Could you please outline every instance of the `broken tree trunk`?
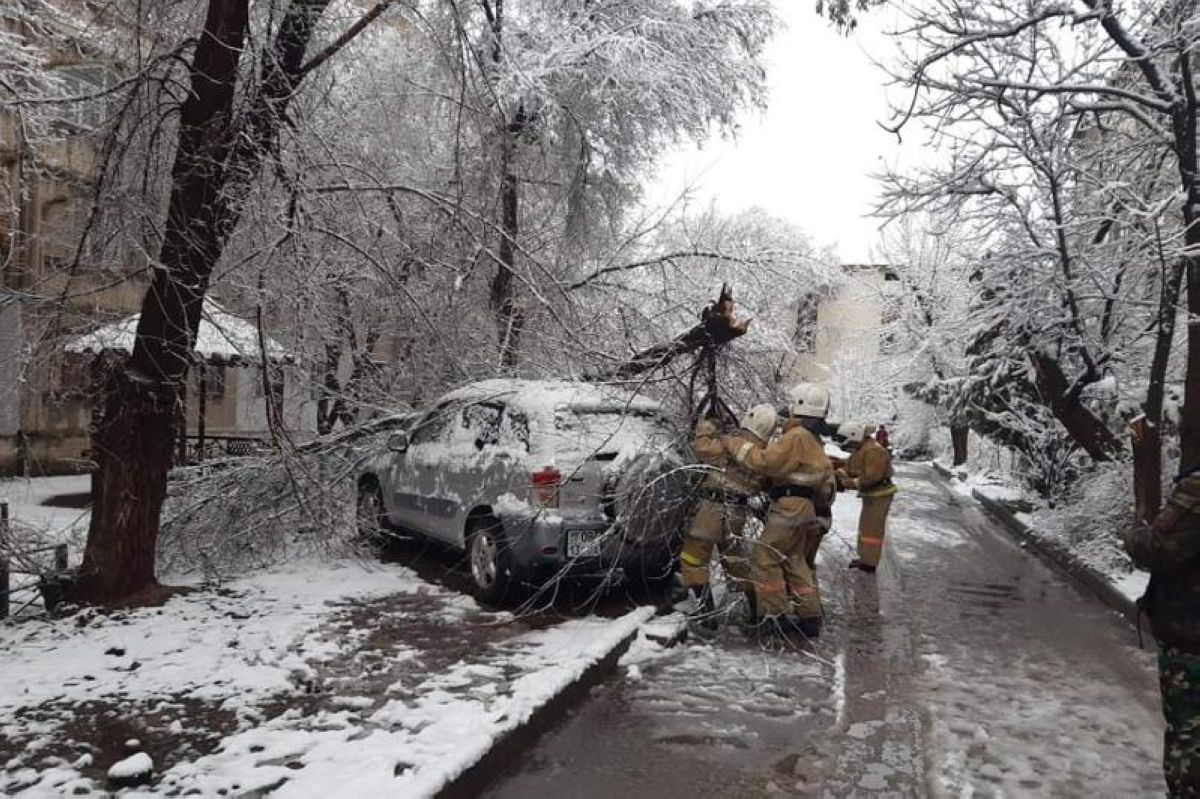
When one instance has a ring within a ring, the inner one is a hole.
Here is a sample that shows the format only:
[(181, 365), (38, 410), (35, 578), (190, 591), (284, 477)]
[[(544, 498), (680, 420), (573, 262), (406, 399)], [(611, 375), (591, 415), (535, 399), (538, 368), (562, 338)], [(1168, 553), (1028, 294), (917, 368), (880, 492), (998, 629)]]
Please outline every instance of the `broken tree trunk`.
[(725, 284), (717, 301), (708, 306), (700, 313), (700, 323), (669, 342), (652, 346), (634, 355), (630, 360), (595, 377), (599, 380), (628, 379), (665, 366), (681, 355), (697, 352), (704, 348), (715, 350), (746, 333), (751, 320), (737, 321), (734, 314), (734, 301), (731, 289)]

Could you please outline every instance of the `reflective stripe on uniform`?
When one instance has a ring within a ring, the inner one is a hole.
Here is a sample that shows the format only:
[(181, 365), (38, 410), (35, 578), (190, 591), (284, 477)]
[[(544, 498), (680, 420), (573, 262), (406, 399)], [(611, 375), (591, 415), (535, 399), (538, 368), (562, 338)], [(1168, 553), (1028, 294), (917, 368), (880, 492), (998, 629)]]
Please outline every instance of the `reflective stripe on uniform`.
[(680, 553), (680, 560), (684, 563), (691, 566), (706, 566), (708, 561), (685, 550)]
[(883, 542), (883, 538), (859, 536), (858, 542), (861, 544), (873, 546), (882, 546)]
[(739, 463), (743, 463), (750, 451), (754, 449), (755, 445), (751, 442), (744, 442), (737, 452), (736, 459)]

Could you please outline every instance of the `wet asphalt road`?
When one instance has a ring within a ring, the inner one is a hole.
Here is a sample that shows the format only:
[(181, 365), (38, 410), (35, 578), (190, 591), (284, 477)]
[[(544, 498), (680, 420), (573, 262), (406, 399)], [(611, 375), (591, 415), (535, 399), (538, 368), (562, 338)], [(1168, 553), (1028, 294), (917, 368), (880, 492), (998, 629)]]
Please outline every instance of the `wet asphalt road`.
[(491, 785), (489, 797), (871, 796), (996, 796), (1119, 797), (1163, 795), (1158, 758), (1162, 731), (1152, 654), (1138, 651), (1129, 625), (1024, 552), (971, 501), (952, 492), (925, 466), (904, 466), (882, 567), (875, 577), (847, 570), (859, 502), (844, 495), (835, 510), (835, 529), (822, 547), (820, 576), (829, 622), (820, 642), (783, 651), (767, 651), (729, 626), (712, 642), (632, 652), (621, 674), (595, 689), (586, 701)]

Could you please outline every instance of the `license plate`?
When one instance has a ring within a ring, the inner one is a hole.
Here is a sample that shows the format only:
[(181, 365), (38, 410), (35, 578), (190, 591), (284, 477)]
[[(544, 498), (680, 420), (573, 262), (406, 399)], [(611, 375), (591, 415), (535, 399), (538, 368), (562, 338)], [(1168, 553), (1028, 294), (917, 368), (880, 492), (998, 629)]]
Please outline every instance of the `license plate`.
[(567, 530), (567, 558), (588, 557), (594, 557), (600, 554), (604, 530)]

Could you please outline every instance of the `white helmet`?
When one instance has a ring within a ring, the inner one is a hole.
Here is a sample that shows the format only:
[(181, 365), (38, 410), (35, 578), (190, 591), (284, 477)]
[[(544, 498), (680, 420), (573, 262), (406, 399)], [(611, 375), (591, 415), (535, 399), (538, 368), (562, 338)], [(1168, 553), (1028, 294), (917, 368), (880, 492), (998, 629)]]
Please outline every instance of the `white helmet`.
[(861, 443), (865, 438), (867, 434), (867, 425), (861, 422), (851, 421), (842, 423), (838, 426), (837, 431), (838, 436), (850, 442)]
[(769, 439), (777, 421), (777, 414), (774, 408), (769, 404), (760, 404), (752, 407), (743, 415), (740, 421), (741, 428), (749, 431), (765, 441)]
[(823, 386), (813, 383), (798, 383), (789, 392), (789, 410), (792, 416), (798, 417), (803, 416), (824, 419), (829, 411), (830, 399), (828, 390)]

